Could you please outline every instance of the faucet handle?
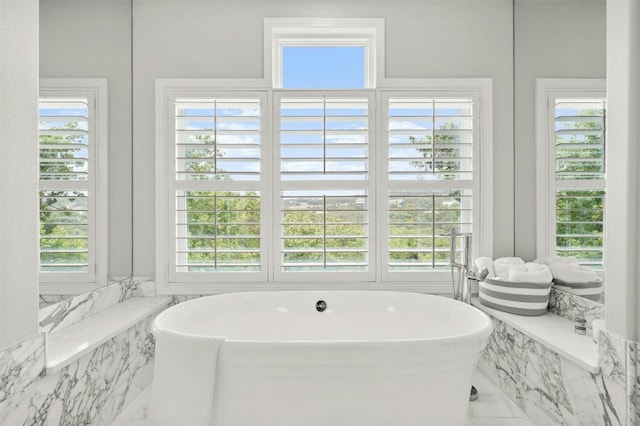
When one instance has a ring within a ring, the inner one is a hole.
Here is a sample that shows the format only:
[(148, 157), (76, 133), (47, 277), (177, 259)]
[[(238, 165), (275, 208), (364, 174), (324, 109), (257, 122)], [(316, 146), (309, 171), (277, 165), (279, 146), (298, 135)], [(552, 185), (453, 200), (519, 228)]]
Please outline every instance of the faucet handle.
[(478, 274), (478, 281), (484, 281), (487, 276), (488, 276), (489, 272), (488, 268), (484, 267)]

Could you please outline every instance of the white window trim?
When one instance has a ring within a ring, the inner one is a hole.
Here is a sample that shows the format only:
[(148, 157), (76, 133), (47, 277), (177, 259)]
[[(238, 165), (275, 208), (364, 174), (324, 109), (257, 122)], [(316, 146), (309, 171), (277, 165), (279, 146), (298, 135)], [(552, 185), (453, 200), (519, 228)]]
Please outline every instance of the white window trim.
[[(171, 92), (180, 90), (180, 94), (222, 91), (236, 91), (244, 89), (255, 92), (261, 89), (268, 93), (267, 117), (270, 124), (273, 120), (273, 89), (263, 79), (156, 79), (156, 282), (158, 294), (214, 294), (231, 292), (265, 290), (387, 290), (444, 293), (451, 293), (451, 272), (429, 272), (416, 281), (381, 281), (382, 253), (375, 241), (370, 241), (370, 260), (376, 263), (375, 270), (376, 279), (372, 281), (347, 282), (329, 281), (329, 276), (324, 282), (275, 282), (273, 269), (275, 253), (270, 249), (266, 261), (268, 275), (267, 282), (242, 283), (224, 282), (214, 284), (199, 282), (169, 282), (169, 242), (168, 215), (173, 213), (168, 207), (173, 204), (168, 195), (168, 163), (171, 159), (167, 158), (168, 128), (171, 119), (168, 115), (167, 102), (172, 96)], [(492, 256), (493, 252), (493, 85), (491, 78), (449, 79), (385, 79), (385, 89), (407, 91), (414, 90), (444, 92), (449, 96), (454, 92), (472, 93), (478, 100), (477, 114), (480, 127), (477, 144), (479, 151), (478, 162), (481, 166), (477, 180), (478, 189), (474, 188), (474, 226), (473, 257)], [(271, 165), (271, 170), (263, 170), (263, 178), (269, 186), (273, 180), (272, 174), (277, 160), (277, 152), (271, 147), (270, 158), (265, 157), (265, 162)], [(264, 200), (269, 216), (273, 214), (273, 204), (278, 198), (273, 186), (270, 200)], [(387, 213), (379, 201), (376, 206), (371, 206), (372, 217)], [(262, 232), (267, 241), (273, 241), (274, 226), (267, 226)], [(372, 164), (380, 170), (384, 156), (378, 155)], [(376, 122), (383, 118), (379, 107), (375, 114)], [(378, 145), (385, 135), (376, 133)], [(377, 88), (376, 98), (381, 98), (383, 90)], [(376, 180), (376, 197), (380, 194), (379, 184)], [(379, 219), (375, 225), (378, 234), (381, 226)], [(377, 132), (381, 132), (381, 126), (377, 126)], [(372, 145), (371, 150), (379, 149)]]
[(264, 18), (264, 65), (265, 79), (274, 88), (282, 88), (282, 49), (286, 46), (361, 46), (365, 47), (365, 88), (375, 88), (381, 84), (385, 75), (384, 41), (384, 19), (316, 18)]
[(95, 130), (93, 143), (95, 160), (90, 163), (94, 184), (90, 191), (89, 199), (91, 214), (89, 225), (89, 232), (93, 242), (90, 247), (92, 260), (87, 273), (66, 273), (56, 274), (39, 272), (40, 294), (74, 294), (83, 292), (106, 285), (108, 281), (108, 153), (108, 80), (101, 78), (40, 78), (40, 91), (45, 92), (53, 96), (67, 96), (75, 94), (84, 95), (90, 94), (94, 101)]
[(550, 159), (555, 157), (555, 135), (549, 110), (552, 100), (558, 97), (587, 96), (601, 97), (606, 95), (606, 79), (537, 78), (535, 85), (535, 130), (536, 152), (536, 256), (540, 257), (555, 256), (555, 231), (556, 227), (555, 194), (555, 169)]

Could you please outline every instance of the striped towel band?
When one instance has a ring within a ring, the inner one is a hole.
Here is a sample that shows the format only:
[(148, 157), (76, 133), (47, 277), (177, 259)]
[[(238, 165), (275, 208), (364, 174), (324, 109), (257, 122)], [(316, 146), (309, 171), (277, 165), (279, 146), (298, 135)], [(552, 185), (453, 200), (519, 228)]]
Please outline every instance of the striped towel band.
[(510, 313), (527, 316), (543, 315), (547, 312), (551, 283), (514, 283), (502, 280), (497, 280), (488, 278), (483, 282), (479, 282), (479, 297), (482, 304), (488, 307)]

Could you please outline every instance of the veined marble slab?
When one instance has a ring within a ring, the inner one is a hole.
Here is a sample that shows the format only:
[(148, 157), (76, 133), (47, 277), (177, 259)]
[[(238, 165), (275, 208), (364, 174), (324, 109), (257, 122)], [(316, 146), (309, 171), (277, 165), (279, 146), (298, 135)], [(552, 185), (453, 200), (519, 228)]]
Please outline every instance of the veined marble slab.
[(620, 394), (616, 376), (620, 370), (618, 365), (613, 368), (614, 377), (609, 377), (606, 372), (595, 374), (590, 372), (500, 320), (494, 317), (494, 331), (479, 362), (479, 368), (538, 425), (554, 426), (559, 425), (610, 425), (625, 426), (625, 400)]
[(155, 295), (155, 284), (149, 277), (129, 277), (127, 278), (119, 278), (108, 285), (87, 293), (69, 298), (63, 299), (58, 302), (44, 307), (39, 310), (39, 320), (40, 330), (49, 333), (72, 325), (128, 299), (135, 296), (146, 296)]
[(592, 373), (599, 373), (598, 356), (598, 346), (592, 339), (592, 335), (579, 335), (574, 332), (574, 323), (557, 315), (549, 313), (541, 316), (523, 316), (508, 313), (489, 308), (481, 304), (478, 299), (473, 299), (472, 304), (481, 310), (513, 327), (533, 340), (538, 342)]
[(169, 305), (171, 298), (167, 297), (136, 297), (128, 300), (72, 326), (55, 332), (49, 335), (47, 342), (46, 374), (52, 374), (57, 372), (74, 361), (80, 358), (97, 347), (140, 321), (145, 317), (152, 316), (164, 309)]
[(155, 342), (149, 331), (153, 317), (149, 317), (119, 334), (70, 364), (55, 374), (41, 377), (15, 394), (0, 403), (0, 425), (74, 425), (108, 426), (128, 404), (148, 386), (152, 379)]
[(605, 315), (605, 306), (601, 303), (596, 302), (552, 287), (549, 303), (549, 312), (559, 315), (572, 321), (578, 317), (585, 318), (589, 327), (594, 319), (604, 319)]
[(0, 403), (33, 383), (37, 381), (44, 369), (45, 363), (45, 339), (44, 334), (40, 334), (35, 337), (0, 352)]

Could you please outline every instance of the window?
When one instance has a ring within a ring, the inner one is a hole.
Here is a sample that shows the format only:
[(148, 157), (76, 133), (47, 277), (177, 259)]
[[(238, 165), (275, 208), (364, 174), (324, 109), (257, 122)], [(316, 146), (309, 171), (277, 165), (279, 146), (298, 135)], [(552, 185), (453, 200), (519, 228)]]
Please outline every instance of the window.
[[(290, 92), (282, 91), (275, 94), (279, 162), (277, 188), (280, 201), (280, 245), (277, 249), (280, 254), (276, 266), (277, 276), (284, 280), (288, 276), (307, 279), (327, 280), (326, 272), (342, 272), (341, 277), (368, 281), (374, 271), (370, 264), (371, 219), (372, 213), (370, 206), (374, 205), (373, 178), (369, 176), (370, 148), (374, 130), (372, 114), (375, 102), (375, 93), (371, 91), (347, 92)], [(312, 274), (318, 271), (325, 272), (319, 276)], [(305, 272), (302, 278), (298, 272)]]
[(596, 80), (560, 80), (538, 79), (538, 86), (538, 145), (538, 199), (546, 205), (546, 211), (541, 209), (538, 213), (538, 255), (543, 256), (573, 256), (582, 264), (597, 270), (604, 270), (603, 243), (605, 223), (604, 214), (605, 192), (606, 98), (603, 82)]
[[(384, 21), (380, 19), (343, 19), (339, 18), (327, 19), (275, 19), (265, 19), (264, 34), (266, 43), (265, 54), (265, 73), (271, 73), (271, 83), (274, 88), (286, 87), (299, 89), (312, 88), (375, 88), (384, 78)], [(294, 64), (291, 59), (304, 58), (300, 65), (308, 71), (297, 77), (283, 71), (283, 65), (289, 67)], [(340, 75), (336, 69), (326, 66), (331, 61), (349, 65), (347, 75), (341, 75), (341, 80), (332, 79), (333, 75)], [(324, 81), (331, 81), (331, 86), (320, 86)], [(353, 62), (359, 58), (363, 60), (359, 63)], [(321, 80), (312, 80), (313, 76)]]
[(263, 255), (261, 194), (265, 191), (264, 182), (261, 178), (265, 96), (260, 93), (225, 93), (224, 95), (176, 97), (171, 100), (172, 116), (170, 132), (172, 136), (171, 157), (175, 158), (168, 170), (171, 180), (171, 190), (176, 222), (171, 226), (172, 256), (170, 263), (170, 278), (178, 281), (187, 277), (193, 281), (208, 280), (211, 272), (228, 281), (246, 281), (263, 280), (266, 268)]
[[(266, 52), (265, 80), (196, 80), (162, 79), (157, 81), (157, 245), (158, 285), (161, 292), (196, 293), (270, 289), (365, 288), (450, 292), (449, 231), (474, 233), (474, 255), (491, 255), (492, 217), (491, 82), (487, 79), (387, 79), (381, 73), (381, 20), (265, 20)], [(293, 79), (312, 75), (294, 61), (312, 53), (320, 63), (333, 61), (322, 56), (345, 55), (340, 73), (323, 72), (322, 78)], [(374, 87), (383, 80), (385, 89)]]
[(329, 46), (282, 46), (282, 87), (293, 89), (313, 89), (317, 88), (348, 89), (365, 88), (365, 57), (366, 50), (365, 46), (351, 46), (347, 45)]
[(107, 275), (106, 188), (106, 80), (93, 80), (41, 79), (39, 108), (40, 234), (40, 281), (46, 286), (67, 289), (76, 285), (83, 286), (105, 284)]
[(384, 218), (387, 229), (387, 272), (389, 276), (409, 272), (440, 270), (449, 268), (450, 234), (453, 228), (457, 234), (473, 232), (473, 214), (474, 172), (478, 155), (474, 155), (474, 131), (477, 127), (475, 112), (477, 102), (471, 97), (434, 97), (427, 93), (386, 93), (382, 99), (386, 115), (385, 128), (387, 147), (387, 211)]

